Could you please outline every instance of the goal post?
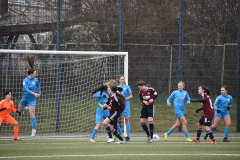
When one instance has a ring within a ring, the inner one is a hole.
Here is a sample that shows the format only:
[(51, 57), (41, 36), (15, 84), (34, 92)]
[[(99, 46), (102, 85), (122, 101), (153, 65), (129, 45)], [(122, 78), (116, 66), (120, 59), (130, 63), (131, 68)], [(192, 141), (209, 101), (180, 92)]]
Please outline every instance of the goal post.
[[(16, 50), (0, 49), (0, 63), (1, 67), (0, 72), (0, 89), (2, 94), (6, 90), (12, 91), (15, 108), (17, 108), (22, 95), (22, 81), (27, 75), (28, 68), (30, 68), (26, 58), (28, 54), (34, 55), (35, 59), (34, 67), (37, 72), (37, 77), (40, 83), (42, 92), (41, 97), (37, 99), (36, 109), (37, 129), (37, 133), (89, 133), (89, 136), (95, 125), (95, 117), (97, 105), (97, 100), (93, 98), (91, 91), (102, 85), (110, 79), (118, 80), (123, 73), (128, 83), (128, 52), (76, 51), (59, 51), (37, 50)], [(18, 122), (20, 126), (20, 134), (31, 134), (31, 127), (29, 113), (23, 115), (11, 114)], [(0, 129), (0, 133), (12, 133), (12, 127), (3, 123)], [(104, 132), (106, 136), (104, 127), (102, 127), (100, 131)]]

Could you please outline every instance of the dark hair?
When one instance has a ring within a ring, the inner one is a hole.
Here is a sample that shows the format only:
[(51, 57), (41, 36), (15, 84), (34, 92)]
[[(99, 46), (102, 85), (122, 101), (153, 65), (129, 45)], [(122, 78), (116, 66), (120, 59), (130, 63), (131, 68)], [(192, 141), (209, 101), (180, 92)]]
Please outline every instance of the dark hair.
[(226, 92), (228, 90), (226, 85), (224, 85), (220, 88), (225, 88)]
[(115, 85), (110, 85), (110, 90), (111, 88), (112, 92), (116, 93), (117, 97), (121, 100), (125, 100), (125, 97), (121, 94), (116, 91), (118, 91), (118, 87)]
[(144, 86), (142, 85), (146, 86), (147, 85), (145, 81), (139, 80), (141, 81), (138, 81), (137, 85), (140, 86)]
[(10, 91), (5, 91), (3, 94), (4, 97), (10, 93), (12, 92)]
[(92, 93), (97, 93), (95, 92), (101, 91), (100, 95), (101, 94), (102, 94), (103, 91), (107, 91), (108, 87), (105, 85), (99, 87), (98, 88), (92, 91)]
[(28, 70), (28, 75), (33, 74), (35, 71), (36, 70), (32, 68)]
[(204, 94), (205, 93), (208, 95), (210, 95), (210, 92), (208, 87), (204, 86), (199, 86), (204, 90)]

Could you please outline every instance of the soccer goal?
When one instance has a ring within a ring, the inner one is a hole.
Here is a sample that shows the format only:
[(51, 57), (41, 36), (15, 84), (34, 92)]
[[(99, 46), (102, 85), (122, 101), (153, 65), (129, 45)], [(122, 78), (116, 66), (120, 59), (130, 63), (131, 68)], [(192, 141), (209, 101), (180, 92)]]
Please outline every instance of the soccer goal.
[[(35, 56), (35, 61), (34, 65), (37, 72), (37, 77), (41, 85), (42, 95), (37, 101), (36, 109), (37, 129), (37, 133), (49, 134), (50, 133), (90, 133), (95, 126), (95, 116), (97, 105), (97, 100), (92, 98), (92, 94), (91, 91), (107, 82), (108, 80), (112, 79), (119, 80), (120, 75), (124, 75), (127, 83), (128, 79), (128, 52), (101, 52), (79, 51), (57, 51), (35, 50), (0, 50), (0, 63), (1, 67), (0, 82), (1, 86), (0, 89), (2, 94), (6, 90), (12, 91), (15, 108), (17, 108), (22, 95), (22, 81), (27, 75), (28, 68), (30, 68), (26, 58), (29, 54)], [(29, 113), (20, 116), (16, 114), (12, 114), (20, 124), (20, 133), (26, 134), (31, 133), (31, 127)], [(12, 133), (12, 127), (3, 123), (0, 129), (0, 133)], [(105, 129), (102, 126), (101, 131), (105, 133)]]

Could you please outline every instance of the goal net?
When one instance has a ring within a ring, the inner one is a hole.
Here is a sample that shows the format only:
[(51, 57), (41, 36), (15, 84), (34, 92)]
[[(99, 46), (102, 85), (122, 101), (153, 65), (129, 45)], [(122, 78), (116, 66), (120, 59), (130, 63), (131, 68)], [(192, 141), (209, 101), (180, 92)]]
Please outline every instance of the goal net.
[[(0, 50), (0, 75), (1, 93), (7, 90), (12, 91), (15, 108), (18, 108), (18, 105), (22, 96), (22, 81), (27, 76), (27, 72), (29, 69), (29, 65), (26, 58), (28, 54), (36, 56), (34, 65), (37, 72), (37, 77), (40, 83), (42, 92), (41, 97), (37, 99), (36, 109), (37, 129), (37, 133), (91, 133), (91, 132), (95, 126), (95, 117), (97, 105), (97, 100), (93, 98), (91, 91), (102, 85), (110, 79), (119, 80), (120, 75), (124, 75), (127, 82), (128, 78), (128, 52), (106, 52), (72, 51), (51, 51), (29, 50)], [(20, 128), (20, 134), (31, 134), (31, 126), (29, 113), (20, 116), (17, 114), (12, 113), (12, 116), (18, 121)], [(3, 123), (0, 129), (0, 134), (12, 134), (12, 127)], [(103, 126), (100, 131), (105, 132)]]

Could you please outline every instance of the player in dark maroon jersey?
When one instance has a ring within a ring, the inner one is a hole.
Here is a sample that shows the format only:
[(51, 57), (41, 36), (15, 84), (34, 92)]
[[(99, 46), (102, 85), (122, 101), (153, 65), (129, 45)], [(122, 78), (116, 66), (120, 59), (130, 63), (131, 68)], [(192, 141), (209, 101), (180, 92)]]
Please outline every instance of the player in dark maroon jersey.
[[(140, 116), (140, 122), (143, 129), (146, 133), (148, 138), (148, 143), (152, 143), (153, 134), (154, 130), (153, 120), (154, 114), (154, 101), (158, 96), (157, 92), (151, 87), (147, 87), (146, 84), (147, 86), (146, 82), (142, 81), (139, 81), (137, 85), (138, 85), (139, 91), (139, 96), (142, 103), (142, 108)], [(146, 124), (146, 119), (148, 119), (149, 126), (150, 130), (150, 134), (148, 128)]]
[(106, 131), (110, 131), (109, 130), (121, 141), (115, 143), (121, 144), (125, 143), (125, 142), (121, 136), (119, 135), (117, 131), (117, 130), (113, 127), (117, 125), (118, 119), (122, 112), (125, 108), (125, 99), (123, 95), (117, 92), (118, 91), (118, 87), (115, 85), (110, 85), (109, 88), (109, 97), (108, 101), (104, 104), (104, 108), (109, 110), (110, 114), (103, 122), (106, 128)]
[(191, 100), (191, 102), (201, 102), (202, 104), (202, 108), (196, 110), (197, 114), (200, 110), (203, 110), (204, 115), (202, 117), (199, 121), (198, 124), (197, 137), (192, 139), (194, 142), (198, 143), (200, 142), (200, 138), (202, 131), (202, 125), (204, 125), (204, 128), (209, 136), (211, 140), (206, 144), (216, 144), (216, 141), (210, 128), (212, 119), (213, 119), (214, 115), (214, 111), (213, 109), (211, 100), (209, 90), (207, 87), (203, 86), (199, 86), (198, 90), (199, 96), (200, 94), (202, 98), (199, 100)]

